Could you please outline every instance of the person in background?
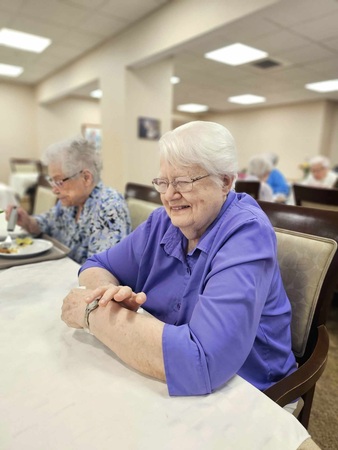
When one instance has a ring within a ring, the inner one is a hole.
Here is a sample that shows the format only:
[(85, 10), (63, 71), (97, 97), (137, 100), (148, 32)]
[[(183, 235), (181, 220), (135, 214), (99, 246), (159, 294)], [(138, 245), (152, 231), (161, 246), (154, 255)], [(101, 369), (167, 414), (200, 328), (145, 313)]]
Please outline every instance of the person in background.
[[(100, 153), (93, 144), (82, 138), (67, 140), (50, 146), (46, 151), (43, 159), (47, 166), (49, 175), (47, 179), (58, 199), (56, 205), (45, 213), (31, 216), (22, 208), (18, 208), (18, 224), (34, 236), (45, 233), (72, 249), (68, 256), (81, 264), (90, 256), (114, 245), (130, 233), (131, 227), (129, 212), (123, 196), (115, 190), (105, 186), (100, 179), (100, 174), (102, 166)], [(12, 206), (6, 209), (6, 217), (8, 221)]]
[(273, 167), (266, 181), (266, 182), (271, 188), (273, 192), (274, 200), (276, 202), (282, 203), (286, 202), (290, 192), (290, 187), (285, 177), (280, 170), (276, 167), (278, 163), (279, 157), (274, 153), (267, 153), (266, 156), (271, 162)]
[(309, 161), (309, 165), (310, 171), (308, 176), (300, 183), (307, 186), (322, 187), (329, 188), (333, 188), (338, 178), (338, 174), (330, 170), (330, 161), (327, 157), (319, 155), (314, 157)]
[(259, 194), (258, 199), (260, 200), (273, 202), (274, 198), (272, 188), (268, 185), (266, 181), (273, 167), (269, 159), (262, 155), (256, 155), (249, 160), (247, 174), (245, 180), (256, 180), (260, 182)]
[[(217, 123), (198, 121), (188, 123), (164, 134), (159, 142), (160, 154), (159, 176), (151, 181), (159, 193), (164, 207), (154, 210), (146, 221), (114, 247), (89, 258), (80, 270), (79, 283), (87, 289), (73, 289), (64, 300), (61, 317), (67, 325), (74, 328), (89, 328), (91, 333), (118, 355), (123, 362), (142, 373), (166, 382), (170, 396), (202, 395), (214, 392), (237, 373), (259, 389), (264, 390), (297, 368), (291, 348), (291, 307), (282, 283), (277, 257), (276, 235), (269, 220), (255, 200), (249, 195), (233, 191), (232, 186), (237, 174), (237, 159), (234, 139), (226, 128)], [(145, 313), (136, 312), (141, 304)]]

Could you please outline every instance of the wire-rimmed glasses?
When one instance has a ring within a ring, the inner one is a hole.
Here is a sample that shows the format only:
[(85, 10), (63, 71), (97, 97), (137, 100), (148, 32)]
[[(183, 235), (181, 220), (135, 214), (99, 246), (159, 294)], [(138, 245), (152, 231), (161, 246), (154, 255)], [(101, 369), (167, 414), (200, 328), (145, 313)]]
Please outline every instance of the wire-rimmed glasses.
[(175, 190), (180, 193), (185, 193), (191, 191), (193, 187), (193, 183), (207, 177), (211, 175), (207, 173), (207, 175), (195, 177), (194, 178), (186, 177), (179, 177), (170, 182), (166, 179), (162, 178), (156, 178), (152, 180), (152, 183), (157, 192), (161, 194), (165, 194), (171, 184)]
[(46, 181), (49, 183), (52, 188), (61, 188), (65, 182), (69, 180), (74, 178), (83, 172), (83, 170), (80, 171), (70, 176), (60, 180), (55, 180), (49, 176), (45, 176)]

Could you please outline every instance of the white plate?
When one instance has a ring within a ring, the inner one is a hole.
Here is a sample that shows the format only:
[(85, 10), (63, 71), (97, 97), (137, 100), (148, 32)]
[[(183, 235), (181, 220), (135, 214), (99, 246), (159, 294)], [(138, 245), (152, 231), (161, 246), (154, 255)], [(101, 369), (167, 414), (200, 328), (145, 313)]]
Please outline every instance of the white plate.
[(41, 254), (47, 251), (53, 247), (53, 242), (42, 239), (34, 239), (32, 244), (25, 246), (22, 247), (18, 246), (18, 250), (17, 253), (10, 253), (8, 254), (4, 253), (0, 253), (0, 257), (7, 258), (21, 258), (33, 256)]

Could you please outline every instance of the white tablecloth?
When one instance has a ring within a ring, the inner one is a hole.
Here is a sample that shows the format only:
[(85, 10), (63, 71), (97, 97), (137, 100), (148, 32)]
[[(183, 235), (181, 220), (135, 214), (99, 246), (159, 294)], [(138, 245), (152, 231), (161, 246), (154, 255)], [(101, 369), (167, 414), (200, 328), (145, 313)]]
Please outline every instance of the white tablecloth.
[(0, 449), (5, 450), (174, 450), (197, 450), (201, 449), (224, 450), (281, 450), (296, 449), (309, 435), (297, 420), (240, 377), (236, 376), (217, 392), (207, 396), (193, 397), (169, 397), (165, 383), (146, 377), (126, 367), (102, 344), (93, 336), (84, 331), (68, 328), (60, 319), (62, 299), (72, 287), (77, 285), (78, 264), (65, 257), (61, 260), (14, 267), (0, 272), (1, 299), (0, 304), (0, 399)]

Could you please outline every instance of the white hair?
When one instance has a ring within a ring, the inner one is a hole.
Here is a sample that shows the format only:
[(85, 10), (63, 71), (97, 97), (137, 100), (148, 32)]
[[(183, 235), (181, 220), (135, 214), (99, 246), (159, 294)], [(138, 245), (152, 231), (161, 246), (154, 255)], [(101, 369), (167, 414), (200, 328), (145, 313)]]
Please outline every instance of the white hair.
[(176, 167), (190, 167), (193, 165), (197, 165), (205, 169), (206, 172), (218, 178), (221, 184), (221, 178), (225, 176), (230, 179), (235, 179), (237, 176), (237, 153), (234, 139), (230, 132), (223, 126), (217, 123), (204, 121), (194, 121), (183, 125), (175, 129), (164, 134), (159, 142), (160, 154), (161, 159)]
[(319, 164), (325, 168), (329, 168), (330, 166), (330, 162), (329, 158), (326, 157), (321, 155), (319, 155), (310, 159), (309, 163), (310, 167), (314, 166)]
[(70, 176), (75, 173), (85, 169), (89, 170), (92, 173), (95, 184), (100, 180), (100, 173), (102, 169), (102, 165), (100, 151), (96, 148), (94, 144), (83, 138), (81, 137), (66, 140), (53, 144), (47, 148), (43, 156), (43, 161), (47, 166), (51, 163), (60, 163), (65, 176)]
[(269, 161), (266, 157), (259, 155), (253, 157), (249, 160), (248, 167), (248, 173), (251, 175), (255, 176), (260, 179), (264, 178), (266, 175), (270, 173), (273, 167), (273, 166), (270, 160)]

